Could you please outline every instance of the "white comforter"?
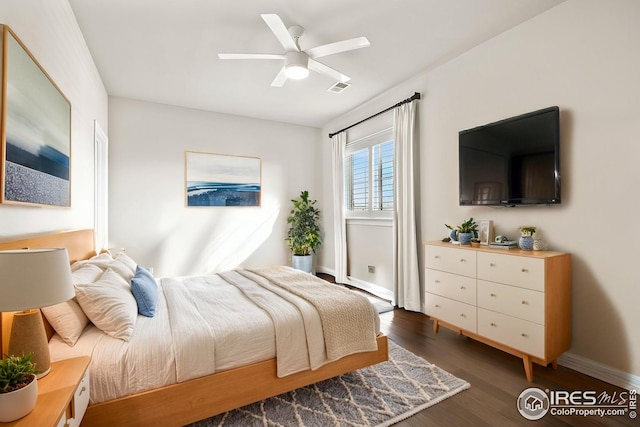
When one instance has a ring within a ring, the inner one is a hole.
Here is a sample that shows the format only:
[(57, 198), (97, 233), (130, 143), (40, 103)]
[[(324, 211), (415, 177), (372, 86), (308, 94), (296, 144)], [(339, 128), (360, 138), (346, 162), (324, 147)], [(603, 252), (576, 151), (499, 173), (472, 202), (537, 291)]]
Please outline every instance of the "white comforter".
[[(92, 325), (88, 326), (75, 347), (70, 347), (55, 335), (50, 344), (52, 359), (56, 360), (91, 353), (92, 359), (90, 368), (91, 388), (91, 403), (97, 403), (187, 380), (259, 361), (277, 357), (278, 377), (309, 369), (316, 369), (329, 361), (326, 353), (322, 321), (317, 309), (304, 298), (289, 292), (262, 276), (246, 271), (231, 271), (215, 275), (161, 279), (157, 311), (154, 318), (139, 316), (131, 340), (127, 342), (107, 336)], [(371, 309), (374, 314), (374, 321), (365, 335), (375, 337), (378, 326), (375, 310)], [(364, 348), (351, 352), (371, 350)]]

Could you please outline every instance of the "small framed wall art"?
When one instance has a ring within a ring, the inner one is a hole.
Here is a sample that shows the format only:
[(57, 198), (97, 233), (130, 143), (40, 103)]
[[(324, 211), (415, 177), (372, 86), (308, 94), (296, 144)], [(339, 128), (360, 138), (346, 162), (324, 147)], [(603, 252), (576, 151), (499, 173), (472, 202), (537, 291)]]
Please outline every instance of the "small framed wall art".
[(479, 236), (480, 244), (487, 245), (494, 240), (494, 228), (492, 220), (481, 220), (479, 228)]
[(210, 206), (261, 206), (261, 160), (260, 158), (185, 151), (185, 194), (187, 207)]
[(0, 118), (0, 162), (0, 202), (14, 204), (46, 205), (64, 207), (71, 207), (70, 176), (71, 144), (71, 104), (45, 71), (8, 26), (0, 25), (2, 40), (1, 55), (3, 67), (1, 88), (3, 117)]

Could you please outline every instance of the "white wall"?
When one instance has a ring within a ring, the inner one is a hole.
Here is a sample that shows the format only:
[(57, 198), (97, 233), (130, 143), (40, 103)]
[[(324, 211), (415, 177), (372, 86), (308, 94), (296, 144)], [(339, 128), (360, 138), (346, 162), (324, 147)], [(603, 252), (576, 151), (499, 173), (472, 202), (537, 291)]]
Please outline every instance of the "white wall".
[[(349, 219), (346, 227), (347, 241), (347, 274), (352, 284), (384, 298), (393, 299), (393, 243), (392, 220), (373, 220)], [(374, 267), (374, 273), (369, 272), (368, 266)]]
[[(317, 159), (320, 153), (320, 133), (319, 129), (118, 98), (110, 98), (109, 107), (110, 186), (109, 191), (110, 247), (123, 247), (140, 264), (153, 267), (157, 276), (184, 275), (226, 270), (240, 266), (247, 267), (272, 264), (289, 264), (290, 255), (284, 239), (288, 228), (286, 222), (291, 206), (290, 200), (298, 196), (302, 190), (309, 190), (311, 199), (320, 197), (316, 189)], [(257, 157), (262, 158), (262, 207), (185, 207), (185, 150), (231, 155)]]
[[(637, 166), (640, 150), (637, 140), (640, 133), (640, 56), (638, 52), (640, 3), (634, 0), (570, 0), (493, 39), (440, 67), (425, 72), (383, 94), (357, 110), (325, 126), (325, 132), (332, 132), (410, 96), (415, 90), (422, 93), (419, 110), (422, 235), (424, 240), (439, 240), (447, 234), (443, 223), (458, 223), (469, 217), (494, 220), (497, 233), (516, 237), (518, 225), (534, 224), (552, 249), (573, 253), (573, 345), (569, 354), (624, 372), (640, 376), (640, 309), (640, 280), (636, 271), (638, 254), (636, 237), (628, 237), (627, 227), (637, 222), (640, 205), (640, 170)], [(563, 205), (553, 207), (505, 208), (459, 207), (458, 202), (457, 131), (552, 105), (559, 105), (561, 112)], [(322, 263), (329, 269), (333, 269), (333, 246), (322, 247)], [(323, 172), (331, 168), (329, 147), (323, 145)], [(330, 203), (331, 188), (325, 185), (322, 196)], [(325, 217), (324, 228), (332, 228), (332, 218)], [(637, 234), (632, 225), (631, 236)]]
[(0, 205), (0, 238), (69, 229), (92, 228), (94, 219), (94, 186), (93, 136), (94, 120), (98, 120), (104, 130), (108, 127), (107, 109), (108, 97), (67, 0), (1, 0), (0, 5), (0, 22), (9, 26), (25, 45), (69, 100), (72, 106), (71, 119), (71, 208), (39, 207), (30, 207), (14, 205)]

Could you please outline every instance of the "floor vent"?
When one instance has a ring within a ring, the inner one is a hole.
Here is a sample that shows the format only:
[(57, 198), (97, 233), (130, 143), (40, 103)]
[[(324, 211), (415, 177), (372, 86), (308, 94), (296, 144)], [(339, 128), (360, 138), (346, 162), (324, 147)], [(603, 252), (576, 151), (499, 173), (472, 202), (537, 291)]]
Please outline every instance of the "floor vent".
[(328, 91), (335, 93), (340, 93), (349, 87), (350, 87), (351, 84), (345, 82), (341, 82), (339, 81), (329, 88)]

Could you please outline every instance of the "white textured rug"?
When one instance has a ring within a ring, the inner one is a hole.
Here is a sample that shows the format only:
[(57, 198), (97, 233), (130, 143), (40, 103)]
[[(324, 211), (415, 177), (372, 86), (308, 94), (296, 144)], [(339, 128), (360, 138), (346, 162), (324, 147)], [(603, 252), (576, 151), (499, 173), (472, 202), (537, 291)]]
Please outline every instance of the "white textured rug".
[(468, 388), (470, 384), (454, 376), (416, 355), (389, 341), (389, 361), (349, 373), (250, 405), (192, 424), (193, 427), (229, 427), (272, 426), (291, 427), (358, 426), (390, 426)]

